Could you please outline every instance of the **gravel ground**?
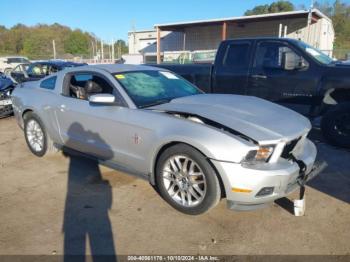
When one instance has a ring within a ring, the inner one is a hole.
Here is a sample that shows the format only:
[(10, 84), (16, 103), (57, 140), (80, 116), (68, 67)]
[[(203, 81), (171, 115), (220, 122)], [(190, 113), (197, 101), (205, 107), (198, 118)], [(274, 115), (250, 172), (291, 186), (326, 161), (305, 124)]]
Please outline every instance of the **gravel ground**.
[(306, 192), (306, 214), (302, 217), (295, 217), (289, 211), (288, 205), (298, 194), (293, 195), (281, 202), (265, 209), (252, 212), (235, 212), (227, 210), (225, 200), (208, 213), (200, 216), (187, 216), (176, 211), (161, 199), (148, 182), (98, 165), (94, 161), (75, 155), (66, 157), (60, 153), (54, 156), (39, 158), (32, 155), (27, 148), (21, 131), (12, 117), (0, 120), (0, 255), (26, 254), (116, 254), (120, 255), (135, 254), (208, 254), (216, 255), (233, 254), (239, 255), (248, 254), (337, 254), (341, 255), (350, 254), (350, 152), (330, 146), (323, 142), (317, 131), (313, 132), (312, 136), (317, 145), (320, 157), (328, 163), (328, 168), (308, 184)]

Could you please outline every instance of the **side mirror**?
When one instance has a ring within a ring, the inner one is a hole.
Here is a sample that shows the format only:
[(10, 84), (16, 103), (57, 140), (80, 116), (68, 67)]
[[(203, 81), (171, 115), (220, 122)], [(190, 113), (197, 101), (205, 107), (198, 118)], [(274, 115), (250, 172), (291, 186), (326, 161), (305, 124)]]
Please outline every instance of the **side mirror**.
[(283, 69), (288, 71), (300, 69), (307, 67), (307, 66), (303, 61), (302, 57), (298, 55), (293, 52), (284, 52), (282, 55), (282, 67)]
[(110, 94), (97, 94), (93, 95), (90, 95), (88, 99), (90, 103), (97, 104), (114, 104), (116, 99), (115, 100), (115, 96)]

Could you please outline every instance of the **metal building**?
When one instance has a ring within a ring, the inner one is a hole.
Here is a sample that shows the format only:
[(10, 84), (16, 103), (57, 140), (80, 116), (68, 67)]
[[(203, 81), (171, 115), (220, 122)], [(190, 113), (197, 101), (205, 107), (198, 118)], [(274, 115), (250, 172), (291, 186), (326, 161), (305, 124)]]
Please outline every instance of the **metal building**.
[[(138, 54), (140, 54), (140, 50), (141, 50), (156, 42), (157, 38), (157, 34), (156, 30), (152, 29), (151, 30), (131, 31), (128, 32), (128, 38), (129, 54), (133, 55)], [(163, 31), (162, 33), (161, 31), (161, 37), (163, 37), (170, 33), (171, 32), (167, 32)]]
[[(286, 37), (298, 39), (308, 43), (317, 48), (331, 55), (333, 50), (334, 34), (334, 30), (331, 19), (316, 8), (310, 11), (306, 10), (248, 16), (226, 18), (206, 20), (161, 24), (155, 24), (155, 30), (152, 34), (154, 41), (146, 46), (142, 46), (137, 51), (141, 53), (148, 62), (157, 61), (159, 64), (168, 55), (178, 55), (184, 52), (189, 52), (209, 50), (216, 50), (219, 44), (222, 40), (248, 37), (261, 37), (266, 36)], [(131, 42), (129, 36), (129, 47)]]

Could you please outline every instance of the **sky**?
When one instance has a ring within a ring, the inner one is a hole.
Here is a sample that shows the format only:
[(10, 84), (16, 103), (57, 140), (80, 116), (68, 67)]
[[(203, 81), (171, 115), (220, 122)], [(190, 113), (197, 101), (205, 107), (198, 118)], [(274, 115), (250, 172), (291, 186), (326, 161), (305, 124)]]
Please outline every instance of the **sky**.
[[(9, 11), (1, 12), (0, 19), (0, 24), (9, 28), (18, 23), (20, 23), (31, 26), (39, 23), (52, 24), (56, 22), (70, 27), (74, 29), (79, 28), (85, 31), (91, 32), (106, 41), (110, 41), (114, 38), (127, 40), (127, 33), (132, 30), (133, 26), (137, 30), (152, 29), (155, 24), (206, 19), (240, 16), (248, 9), (252, 9), (255, 5), (268, 4), (274, 1), (264, 0), (122, 0), (58, 0), (54, 1), (48, 0), (0, 0), (0, 9)], [(292, 3), (297, 7), (302, 5), (309, 7), (312, 0), (293, 0)]]

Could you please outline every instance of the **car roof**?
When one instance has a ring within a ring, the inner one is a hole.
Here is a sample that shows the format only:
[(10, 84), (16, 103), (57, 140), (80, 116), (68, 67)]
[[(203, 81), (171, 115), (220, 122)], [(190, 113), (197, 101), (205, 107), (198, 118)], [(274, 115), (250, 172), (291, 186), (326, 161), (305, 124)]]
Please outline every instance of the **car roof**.
[(166, 69), (162, 69), (155, 67), (143, 65), (120, 64), (119, 64), (99, 64), (95, 65), (87, 65), (79, 67), (79, 70), (85, 70), (98, 69), (106, 71), (110, 73), (126, 72), (135, 71), (150, 70), (154, 70), (158, 71), (160, 70), (167, 71)]
[(79, 63), (63, 61), (52, 61), (48, 60), (50, 61), (38, 61), (30, 64), (35, 64), (33, 65), (40, 64), (44, 64), (60, 66), (78, 66), (87, 65), (84, 63)]

